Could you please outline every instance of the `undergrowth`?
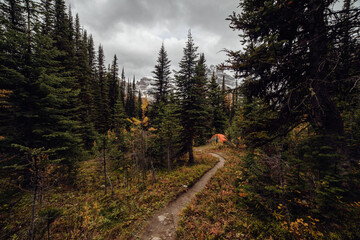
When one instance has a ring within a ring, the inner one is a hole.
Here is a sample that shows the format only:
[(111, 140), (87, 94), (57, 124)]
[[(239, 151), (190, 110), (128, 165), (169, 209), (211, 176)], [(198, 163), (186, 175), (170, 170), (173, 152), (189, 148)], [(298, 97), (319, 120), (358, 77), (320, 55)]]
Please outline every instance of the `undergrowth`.
[[(304, 194), (296, 190), (297, 197), (282, 200), (283, 204), (277, 198), (264, 197), (265, 191), (261, 195), (253, 190), (254, 186), (249, 182), (254, 181), (247, 177), (245, 167), (248, 156), (237, 151), (227, 148), (220, 148), (217, 152), (226, 158), (225, 166), (214, 175), (205, 188), (181, 213), (179, 225), (176, 233), (177, 239), (272, 239), (358, 239), (356, 227), (360, 206), (359, 202), (348, 204), (344, 202), (340, 204), (343, 210), (340, 214), (345, 219), (342, 225), (335, 224), (337, 219), (326, 222), (317, 208), (311, 205)], [(277, 192), (280, 197), (283, 192), (292, 190), (292, 186), (285, 186), (270, 190), (267, 186), (267, 191)], [(271, 210), (265, 208), (269, 205), (269, 201), (273, 201), (276, 207)], [(298, 211), (288, 209), (290, 206), (297, 207)], [(353, 214), (347, 214), (349, 207)]]
[[(38, 214), (35, 221), (36, 239), (46, 239), (47, 218), (41, 217), (49, 213), (55, 212), (57, 216), (49, 225), (49, 234), (52, 239), (135, 239), (143, 227), (155, 211), (165, 206), (179, 195), (184, 192), (199, 179), (202, 175), (216, 164), (217, 159), (209, 155), (202, 154), (198, 152), (195, 156), (196, 161), (194, 165), (176, 166), (172, 171), (162, 170), (156, 170), (156, 182), (154, 182), (150, 172), (144, 180), (141, 174), (135, 171), (131, 172), (131, 176), (126, 184), (124, 173), (115, 169), (110, 173), (113, 189), (113, 193), (104, 194), (103, 178), (100, 159), (93, 159), (81, 163), (77, 180), (73, 187), (57, 186), (44, 193), (41, 208), (37, 205), (37, 212), (46, 212), (42, 214)], [(5, 206), (0, 209), (1, 230), (0, 239), (26, 239), (30, 218), (32, 196), (30, 192), (23, 192)]]

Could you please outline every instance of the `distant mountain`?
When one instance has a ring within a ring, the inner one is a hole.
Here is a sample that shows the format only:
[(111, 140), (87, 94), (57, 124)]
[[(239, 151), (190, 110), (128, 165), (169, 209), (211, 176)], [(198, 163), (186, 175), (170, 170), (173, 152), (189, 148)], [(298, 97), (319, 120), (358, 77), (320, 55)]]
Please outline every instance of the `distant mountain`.
[[(225, 85), (226, 89), (232, 89), (236, 87), (236, 79), (232, 76), (225, 72), (220, 70), (217, 70), (215, 66), (211, 65), (210, 67), (206, 69), (206, 73), (208, 78), (208, 80), (210, 80), (212, 76), (212, 74), (214, 71), (217, 78), (217, 81), (220, 86), (222, 85), (222, 81), (225, 76)], [(139, 88), (143, 96), (147, 96), (151, 101), (151, 93), (154, 87), (151, 85), (154, 83), (154, 79), (151, 77), (144, 77), (142, 78), (136, 82), (136, 89), (138, 92)], [(176, 85), (175, 84), (175, 79), (171, 79), (170, 83), (170, 87), (171, 89), (175, 89)]]

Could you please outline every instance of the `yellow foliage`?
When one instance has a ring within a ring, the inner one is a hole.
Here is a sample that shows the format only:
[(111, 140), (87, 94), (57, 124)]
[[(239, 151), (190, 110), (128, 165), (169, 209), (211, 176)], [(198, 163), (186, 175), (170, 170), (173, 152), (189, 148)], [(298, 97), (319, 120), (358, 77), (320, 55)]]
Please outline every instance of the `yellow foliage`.
[(4, 89), (0, 89), (0, 108), (9, 108), (11, 107), (6, 100), (6, 99), (9, 98), (9, 94), (10, 95), (14, 92), (9, 90)]
[(142, 102), (141, 109), (142, 109), (143, 115), (144, 115), (148, 106), (148, 101), (146, 96), (145, 98)]
[(136, 125), (140, 125), (141, 123), (141, 121), (133, 117), (132, 119), (132, 123), (134, 123)]
[(142, 122), (144, 125), (147, 124), (147, 123), (149, 119), (148, 117), (145, 117)]
[(0, 97), (5, 98), (9, 96), (9, 95), (13, 93), (13, 91), (4, 89), (0, 89)]

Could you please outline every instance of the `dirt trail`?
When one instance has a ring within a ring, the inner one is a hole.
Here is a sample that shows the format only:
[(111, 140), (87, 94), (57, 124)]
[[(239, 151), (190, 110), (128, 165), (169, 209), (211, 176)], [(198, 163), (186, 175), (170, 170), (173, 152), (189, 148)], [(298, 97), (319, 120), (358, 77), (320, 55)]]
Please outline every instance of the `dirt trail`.
[(141, 238), (141, 239), (146, 240), (168, 240), (175, 239), (175, 231), (179, 221), (179, 214), (182, 209), (194, 198), (195, 194), (199, 193), (205, 186), (210, 179), (215, 173), (218, 169), (224, 166), (225, 159), (219, 155), (214, 153), (211, 153), (213, 156), (218, 157), (220, 161), (210, 170), (202, 176), (198, 182), (185, 193), (172, 202), (166, 207), (155, 214), (147, 228), (145, 230)]

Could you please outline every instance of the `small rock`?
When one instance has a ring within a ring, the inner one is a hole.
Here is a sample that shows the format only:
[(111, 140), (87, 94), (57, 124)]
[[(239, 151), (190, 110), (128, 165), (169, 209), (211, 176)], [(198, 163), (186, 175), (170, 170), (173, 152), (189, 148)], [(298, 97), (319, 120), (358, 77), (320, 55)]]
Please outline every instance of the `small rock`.
[(165, 221), (166, 219), (166, 217), (162, 215), (158, 216), (158, 218), (161, 223)]
[(151, 240), (163, 240), (159, 237), (152, 237)]

